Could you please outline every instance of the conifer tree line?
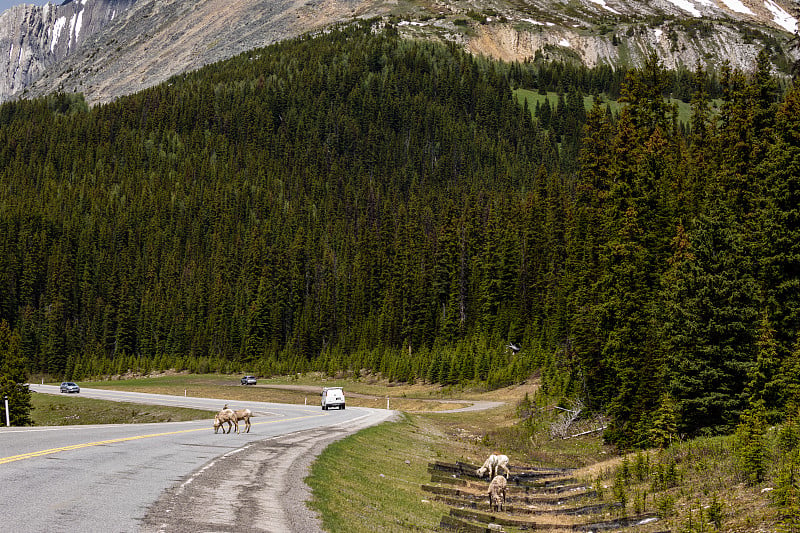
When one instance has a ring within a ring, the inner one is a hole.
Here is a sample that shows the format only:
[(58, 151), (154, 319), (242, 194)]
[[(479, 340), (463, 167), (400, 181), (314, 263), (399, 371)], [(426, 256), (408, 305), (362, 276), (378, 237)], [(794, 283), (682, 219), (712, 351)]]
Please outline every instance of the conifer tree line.
[[(524, 379), (539, 370), (550, 393), (577, 396), (612, 419), (607, 438), (623, 446), (649, 445), (668, 428), (683, 436), (731, 431), (749, 403), (762, 400), (775, 421), (796, 407), (800, 370), (800, 258), (798, 201), (800, 172), (800, 92), (772, 77), (768, 56), (762, 53), (752, 72), (667, 72), (653, 55), (642, 69), (616, 71), (539, 63), (499, 64), (471, 56), (450, 45), (401, 40), (391, 27), (378, 33), (362, 23), (252, 51), (105, 105), (88, 108), (80, 96), (63, 94), (0, 105), (0, 366), (2, 375), (38, 374), (71, 379), (136, 370), (172, 368), (224, 372), (377, 371), (394, 380), (422, 380), (445, 384), (484, 382), (495, 387)], [(556, 89), (564, 95), (548, 116), (513, 99), (512, 88)], [(684, 124), (664, 97), (687, 85), (693, 116)], [(618, 113), (603, 104), (601, 94), (626, 103)], [(583, 94), (599, 95), (590, 111), (580, 104)], [(510, 340), (522, 344), (519, 354), (505, 349)]]

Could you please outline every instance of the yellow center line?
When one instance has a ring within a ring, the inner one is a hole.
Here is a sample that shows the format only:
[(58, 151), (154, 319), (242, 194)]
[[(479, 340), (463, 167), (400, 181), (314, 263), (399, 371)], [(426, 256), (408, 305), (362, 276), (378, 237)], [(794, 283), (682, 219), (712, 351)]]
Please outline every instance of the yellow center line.
[[(65, 451), (69, 451), (89, 447), (110, 444), (149, 438), (201, 431), (206, 431), (210, 428), (204, 427), (183, 430), (125, 437), (100, 441), (78, 444), (55, 448), (26, 453), (2, 458), (0, 458), (0, 464), (4, 464), (13, 462), (47, 455)], [(284, 418), (268, 421), (251, 423), (251, 425), (270, 424), (278, 422), (284, 422), (322, 416), (321, 414), (316, 414), (291, 418)]]

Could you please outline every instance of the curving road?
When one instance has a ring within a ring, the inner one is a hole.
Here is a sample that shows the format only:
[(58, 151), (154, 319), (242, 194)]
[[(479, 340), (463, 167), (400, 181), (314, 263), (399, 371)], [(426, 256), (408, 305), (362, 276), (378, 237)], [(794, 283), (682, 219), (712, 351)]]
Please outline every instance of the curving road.
[[(317, 405), (309, 406), (182, 397), (81, 388), (80, 396), (146, 404), (158, 404), (218, 410), (227, 402), (232, 409), (247, 407), (255, 413), (250, 434), (214, 434), (211, 420), (157, 424), (136, 424), (19, 428), (0, 428), (0, 504), (3, 510), (2, 529), (19, 533), (50, 531), (115, 532), (154, 531), (174, 532), (205, 531), (319, 532), (319, 524), (304, 505), (309, 493), (302, 481), (313, 458), (331, 441), (393, 417), (393, 411), (351, 407), (341, 411), (322, 411)], [(32, 391), (59, 394), (57, 386), (30, 385)]]

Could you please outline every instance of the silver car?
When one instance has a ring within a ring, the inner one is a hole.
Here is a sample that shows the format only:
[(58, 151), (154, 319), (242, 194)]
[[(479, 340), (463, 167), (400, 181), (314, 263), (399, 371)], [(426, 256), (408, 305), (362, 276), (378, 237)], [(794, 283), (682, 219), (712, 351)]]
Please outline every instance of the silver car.
[(62, 382), (60, 386), (60, 393), (80, 393), (80, 387), (76, 383), (72, 382)]

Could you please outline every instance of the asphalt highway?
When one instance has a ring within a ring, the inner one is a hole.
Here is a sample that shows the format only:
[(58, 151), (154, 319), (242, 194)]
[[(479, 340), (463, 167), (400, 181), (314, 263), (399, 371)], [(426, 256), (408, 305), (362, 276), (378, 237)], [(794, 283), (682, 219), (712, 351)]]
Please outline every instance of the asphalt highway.
[[(296, 405), (171, 396), (81, 388), (80, 396), (146, 404), (157, 404), (218, 410), (227, 402), (232, 409), (249, 408), (254, 412), (250, 433), (215, 434), (210, 420), (171, 423), (11, 428), (0, 428), (0, 504), (2, 508), (2, 530), (19, 533), (57, 531), (104, 532), (181, 531), (225, 531), (306, 532), (319, 530), (319, 524), (302, 503), (308, 492), (301, 482), (312, 460), (328, 443), (363, 428), (393, 417), (394, 411), (353, 407), (338, 411), (322, 411), (318, 405)], [(58, 387), (33, 384), (31, 391), (59, 394)], [(229, 504), (223, 513), (217, 504), (221, 499)]]

